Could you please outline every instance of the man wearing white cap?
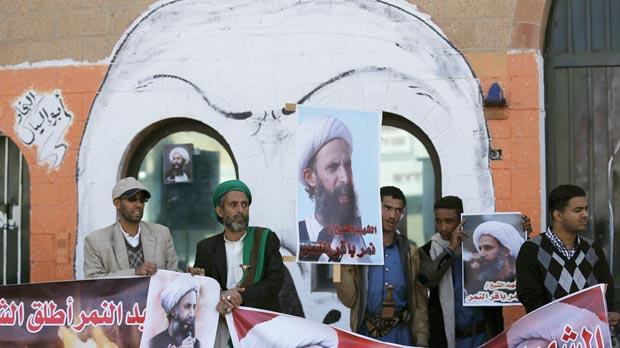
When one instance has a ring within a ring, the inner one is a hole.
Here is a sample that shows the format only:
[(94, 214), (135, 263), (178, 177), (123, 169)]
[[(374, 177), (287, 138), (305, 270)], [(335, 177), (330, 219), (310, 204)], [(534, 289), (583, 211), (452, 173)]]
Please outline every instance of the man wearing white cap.
[(160, 293), (161, 305), (165, 312), (169, 323), (168, 327), (150, 340), (149, 347), (154, 348), (167, 348), (171, 346), (178, 347), (192, 347), (196, 348), (200, 347), (200, 342), (195, 336), (195, 316), (197, 299), (199, 292), (199, 286), (195, 278), (186, 274), (177, 277)]
[(145, 204), (151, 196), (149, 192), (139, 181), (132, 177), (128, 177), (118, 181), (112, 191), (112, 200), (117, 212), (117, 219), (116, 223), (91, 233), (86, 236), (84, 243), (84, 273), (86, 278), (133, 276), (134, 275), (147, 276), (153, 275), (157, 269), (164, 269), (178, 272), (178, 260), (169, 229), (161, 225), (142, 221)]
[[(337, 118), (329, 116), (324, 116), (308, 120), (301, 124), (297, 132), (298, 168), (299, 179), (308, 194), (309, 198), (315, 202), (315, 208), (314, 213), (298, 223), (300, 246), (299, 260), (304, 261), (330, 261), (339, 262), (343, 256), (338, 254), (315, 253), (306, 251), (313, 249), (304, 247), (319, 243), (323, 243), (331, 246), (332, 250), (340, 248), (342, 240), (360, 250), (366, 246), (361, 234), (337, 234), (335, 230), (352, 226), (362, 226), (358, 211), (357, 196), (354, 189), (352, 169), (352, 156), (353, 142), (351, 133), (347, 126)], [(361, 258), (354, 256), (356, 262), (363, 261), (369, 257), (365, 255)], [(351, 258), (348, 253), (343, 258)]]
[(165, 176), (165, 183), (169, 183), (192, 182), (192, 177), (191, 168), (189, 167), (191, 158), (189, 153), (186, 148), (181, 146), (177, 146), (171, 150), (169, 154), (169, 158), (171, 166), (169, 170), (166, 171)]
[(481, 266), (477, 277), (483, 284), (487, 281), (511, 281), (515, 279), (516, 275), (515, 262), (520, 248), (524, 241), (518, 230), (511, 225), (503, 222), (495, 221), (486, 221), (477, 226), (473, 234), (473, 240), (476, 250), (478, 250), (480, 257)]

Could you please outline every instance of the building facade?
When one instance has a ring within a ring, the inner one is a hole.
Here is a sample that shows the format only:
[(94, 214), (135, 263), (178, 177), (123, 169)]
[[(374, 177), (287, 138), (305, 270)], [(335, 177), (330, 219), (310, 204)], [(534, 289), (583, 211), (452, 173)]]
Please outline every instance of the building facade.
[[(613, 116), (620, 104), (612, 89), (620, 82), (616, 41), (617, 9), (613, 1), (525, 0), (316, 1), (224, 2), (189, 0), (163, 1), (3, 1), (0, 5), (0, 124), (3, 173), (3, 283), (32, 282), (82, 278), (82, 240), (87, 233), (114, 222), (115, 215), (109, 192), (117, 179), (131, 174), (145, 182), (153, 194), (144, 218), (171, 226), (182, 264), (192, 264), (197, 241), (220, 230), (209, 211), (210, 193), (219, 181), (238, 177), (253, 189), (252, 224), (269, 226), (279, 234), (290, 277), (286, 291), (297, 292), (304, 315), (320, 321), (332, 308), (343, 312), (340, 326), (346, 327), (347, 310), (335, 299), (329, 267), (293, 263), (295, 241), (294, 198), (296, 175), (293, 149), (296, 112), (285, 109), (285, 103), (383, 111), (381, 183), (403, 187), (410, 203), (403, 229), (411, 239), (421, 244), (433, 233), (432, 203), (436, 197), (451, 194), (462, 196), (467, 212), (519, 211), (531, 217), (535, 231), (545, 228), (545, 195), (550, 185), (568, 182), (583, 184), (591, 193), (598, 214), (593, 221), (591, 235), (603, 243), (613, 256), (614, 211), (620, 192), (613, 183), (620, 126)], [(192, 183), (166, 184), (163, 180), (167, 158), (161, 153), (172, 144), (192, 144)], [(568, 122), (566, 114), (584, 103), (565, 104), (590, 92), (604, 93), (605, 111), (596, 98)], [(593, 89), (562, 94), (563, 77), (595, 81)], [(586, 46), (582, 50), (572, 28), (580, 28), (579, 14), (587, 14)], [(505, 311), (508, 323), (524, 313), (522, 308)], [(566, 62), (570, 54), (577, 55), (578, 69)], [(603, 50), (589, 39), (604, 36)], [(554, 114), (546, 114), (546, 100), (552, 100)], [(597, 136), (604, 122), (608, 122), (604, 139)], [(604, 62), (595, 61), (602, 51), (610, 53)], [(603, 29), (596, 27), (598, 16), (606, 18)], [(594, 173), (586, 183), (580, 179), (585, 172)], [(583, 136), (589, 140), (584, 151)]]

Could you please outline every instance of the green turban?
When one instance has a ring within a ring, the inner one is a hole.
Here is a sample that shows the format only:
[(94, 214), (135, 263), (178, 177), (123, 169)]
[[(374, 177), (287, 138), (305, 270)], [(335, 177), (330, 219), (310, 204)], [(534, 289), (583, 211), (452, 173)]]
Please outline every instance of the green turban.
[(231, 191), (237, 191), (245, 193), (251, 205), (252, 198), (251, 193), (249, 189), (246, 184), (239, 180), (230, 180), (221, 183), (215, 188), (213, 196), (213, 207), (215, 208), (218, 206), (221, 199), (225, 194)]

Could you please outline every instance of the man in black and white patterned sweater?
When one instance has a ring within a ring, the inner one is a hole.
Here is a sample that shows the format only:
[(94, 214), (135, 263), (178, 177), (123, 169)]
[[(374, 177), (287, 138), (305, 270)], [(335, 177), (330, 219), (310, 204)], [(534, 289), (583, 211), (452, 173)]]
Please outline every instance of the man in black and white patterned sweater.
[(620, 322), (620, 314), (613, 311), (614, 293), (613, 281), (607, 261), (601, 247), (596, 243), (579, 235), (587, 229), (588, 223), (588, 205), (585, 192), (582, 188), (574, 185), (562, 185), (555, 188), (550, 192), (548, 200), (548, 210), (552, 220), (552, 224), (547, 231), (524, 243), (519, 252), (516, 263), (517, 283), (517, 294), (520, 301), (528, 313), (550, 302), (593, 285), (604, 283), (608, 284), (606, 296), (609, 311), (609, 322), (611, 326), (617, 326)]

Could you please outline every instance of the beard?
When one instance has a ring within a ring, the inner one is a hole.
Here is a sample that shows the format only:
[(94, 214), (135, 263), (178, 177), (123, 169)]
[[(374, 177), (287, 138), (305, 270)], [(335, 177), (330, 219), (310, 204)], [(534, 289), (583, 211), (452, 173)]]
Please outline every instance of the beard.
[(172, 338), (180, 345), (182, 341), (186, 339), (188, 336), (195, 337), (195, 321), (194, 317), (189, 317), (184, 320), (180, 319), (177, 315), (172, 320), (171, 324), (172, 326), (173, 336)]
[(504, 266), (507, 261), (505, 257), (499, 257), (495, 260), (491, 261), (486, 261), (482, 258), (480, 268), (476, 276), (477, 280), (484, 282), (489, 281), (493, 281), (502, 280), (504, 279), (498, 279), (500, 273)]
[[(317, 186), (315, 196), (315, 213), (322, 217), (325, 226), (334, 225), (357, 224), (359, 215), (358, 211), (357, 196), (352, 184), (343, 184), (335, 188), (333, 193), (328, 193), (319, 179)], [(339, 201), (340, 197), (345, 195), (349, 198), (347, 203), (342, 203)]]
[(249, 215), (245, 215), (241, 213), (238, 214), (232, 217), (224, 217), (223, 220), (225, 226), (229, 229), (235, 232), (240, 232), (244, 230), (248, 225), (249, 221)]
[(172, 171), (174, 175), (179, 176), (183, 175), (185, 171), (185, 164), (183, 163), (172, 163)]

